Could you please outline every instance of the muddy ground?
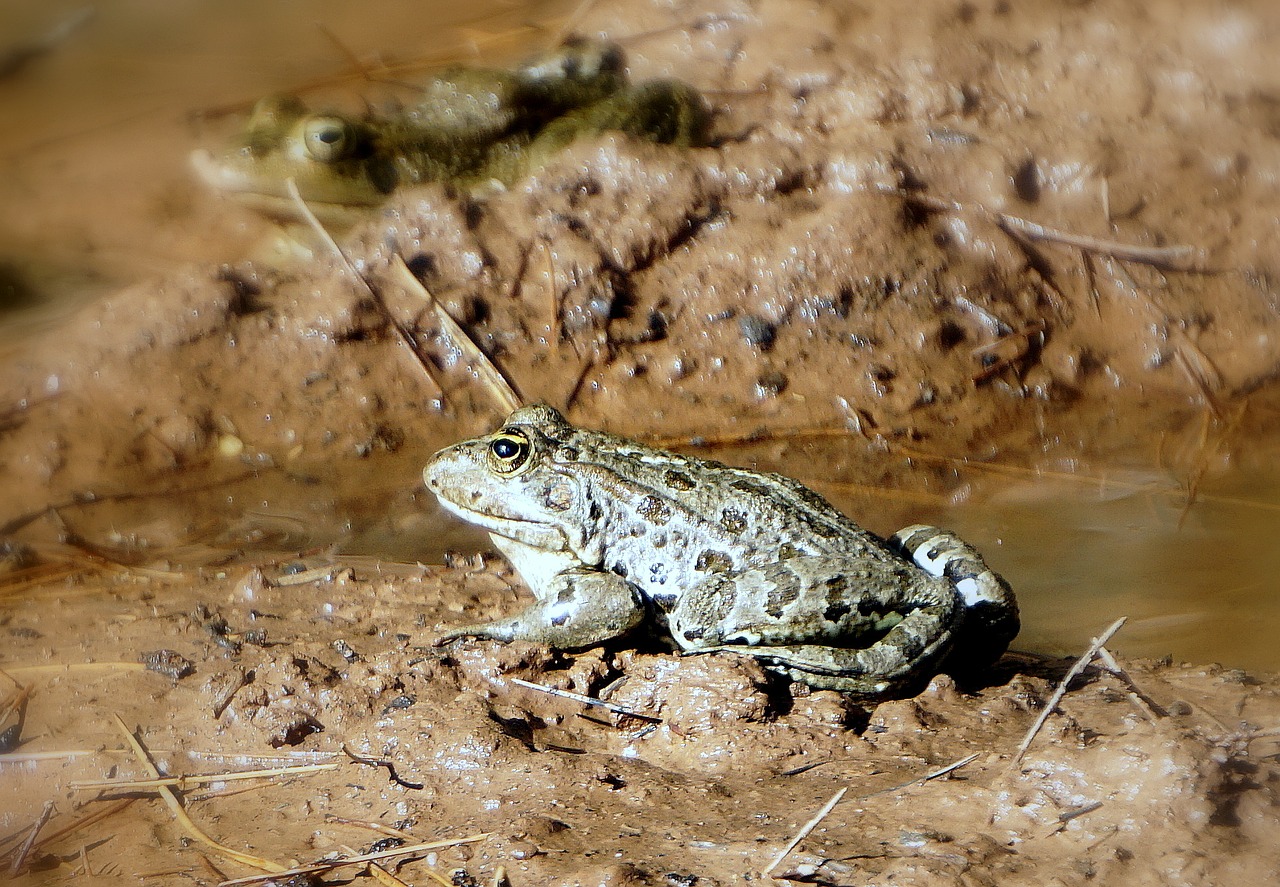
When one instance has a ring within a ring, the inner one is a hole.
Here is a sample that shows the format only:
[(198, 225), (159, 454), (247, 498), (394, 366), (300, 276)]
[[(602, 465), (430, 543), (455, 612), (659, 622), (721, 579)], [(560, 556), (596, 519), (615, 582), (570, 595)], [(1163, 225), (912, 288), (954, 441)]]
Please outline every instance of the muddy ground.
[[(512, 884), (729, 884), (772, 878), (823, 883), (1264, 883), (1278, 877), (1277, 681), (1218, 666), (1127, 662), (1133, 685), (1096, 667), (1083, 674), (1020, 761), (1014, 752), (1069, 663), (1012, 654), (977, 688), (937, 678), (919, 698), (863, 707), (830, 692), (805, 693), (730, 655), (677, 659), (654, 644), (559, 656), (526, 645), (430, 644), (440, 627), (516, 606), (520, 582), (500, 564), (463, 560), (430, 567), (339, 555), (378, 513), (413, 561), (484, 545), (439, 523), (417, 477), (431, 449), (497, 424), (505, 409), (436, 308), (394, 273), (400, 258), (525, 400), (548, 400), (580, 424), (871, 486), (948, 495), (959, 482), (942, 457), (1037, 462), (1160, 450), (1162, 440), (1275, 438), (1280, 324), (1280, 115), (1272, 54), (1280, 20), (1262, 1), (1230, 6), (1105, 2), (1033, 10), (1002, 3), (925, 3), (912, 13), (816, 2), (593, 5), (576, 28), (626, 38), (635, 77), (678, 75), (704, 89), (716, 111), (714, 147), (687, 152), (608, 137), (579, 144), (524, 184), (480, 199), (433, 186), (402, 194), (340, 239), (363, 284), (326, 249), (291, 263), (236, 258), (174, 272), (100, 300), (8, 355), (0, 386), (0, 526), (12, 544), (0, 590), (0, 663), (31, 695), (0, 772), (0, 852), (24, 856), (22, 882), (215, 883), (253, 870), (193, 841), (149, 792), (108, 818), (23, 853), (18, 845), (48, 799), (57, 804), (46, 835), (104, 803), (70, 781), (141, 776), (110, 716), (118, 713), (168, 772), (221, 772), (294, 763), (339, 765), (246, 790), (243, 782), (184, 788), (192, 818), (221, 842), (283, 866), (374, 842), (391, 826), (420, 841), (490, 835), (404, 867), (410, 884), (459, 870), (485, 884), (504, 866)], [(848, 792), (794, 853), (762, 875), (793, 834), (840, 788)], [(516, 678), (609, 700), (625, 714), (549, 696), (512, 682)], [(167, 676), (137, 664), (155, 650), (174, 651)], [(918, 780), (974, 753), (978, 757), (946, 776)]]

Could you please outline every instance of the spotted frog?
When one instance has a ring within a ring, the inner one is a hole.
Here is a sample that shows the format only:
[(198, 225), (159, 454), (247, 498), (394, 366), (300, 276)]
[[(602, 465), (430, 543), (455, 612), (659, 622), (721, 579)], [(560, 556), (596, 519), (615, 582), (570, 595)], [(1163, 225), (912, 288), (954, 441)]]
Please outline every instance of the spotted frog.
[(677, 646), (690, 653), (728, 651), (753, 656), (772, 669), (811, 686), (876, 697), (907, 693), (940, 669), (962, 672), (980, 669), (999, 657), (1020, 628), (1014, 593), (973, 548), (947, 531), (921, 525), (905, 528), (886, 541), (856, 525), (818, 495), (792, 479), (664, 451), (609, 434), (577, 428), (549, 405), (518, 408), (495, 433), (441, 449), (425, 466), (424, 481), (446, 509), (488, 530), (538, 600), (514, 616), (452, 629), (440, 641), (466, 636), (533, 641), (568, 650), (585, 648), (622, 635), (650, 620), (669, 631)]
[(323, 216), (378, 205), (399, 186), (440, 180), (466, 187), (512, 183), (530, 174), (579, 136), (613, 130), (656, 142), (688, 147), (705, 143), (710, 113), (704, 99), (692, 86), (673, 80), (655, 80), (633, 85), (627, 79), (623, 54), (613, 42), (571, 40), (513, 70), (459, 66), (444, 69), (423, 85), (415, 103), (394, 113), (360, 118), (312, 110), (296, 97), (271, 97), (258, 102), (241, 137), (219, 154), (200, 149), (190, 157), (196, 172), (207, 184), (267, 213), (290, 216), (296, 212), (285, 183), (292, 178), (303, 198)]

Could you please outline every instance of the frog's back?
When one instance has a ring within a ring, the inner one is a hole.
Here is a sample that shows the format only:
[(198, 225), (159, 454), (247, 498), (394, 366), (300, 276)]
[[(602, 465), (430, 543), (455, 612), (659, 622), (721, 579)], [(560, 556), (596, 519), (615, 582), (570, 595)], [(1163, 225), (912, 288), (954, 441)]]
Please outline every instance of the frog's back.
[(727, 552), (735, 570), (796, 556), (833, 554), (901, 561), (881, 540), (855, 524), (822, 497), (795, 480), (777, 474), (763, 473), (659, 449), (606, 433), (575, 428), (549, 407), (537, 406), (515, 413), (508, 424), (519, 422), (521, 413), (545, 435), (561, 444), (559, 460), (573, 460), (573, 471), (594, 487), (598, 500), (613, 505), (613, 524), (620, 525), (631, 519), (648, 524), (650, 528), (688, 538), (692, 547)]

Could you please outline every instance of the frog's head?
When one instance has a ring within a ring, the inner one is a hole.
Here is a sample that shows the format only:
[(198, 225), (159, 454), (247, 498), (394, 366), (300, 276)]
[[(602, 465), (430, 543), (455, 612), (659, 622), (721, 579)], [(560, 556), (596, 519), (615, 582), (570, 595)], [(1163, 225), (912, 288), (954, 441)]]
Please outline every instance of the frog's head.
[(286, 181), (292, 177), (303, 199), (322, 216), (335, 210), (373, 206), (382, 202), (397, 184), (398, 174), (394, 158), (381, 148), (380, 133), (370, 124), (330, 113), (312, 113), (301, 100), (293, 97), (271, 97), (258, 102), (241, 136), (219, 154), (204, 150), (194, 151), (190, 159), (199, 177), (214, 189), (234, 196), (257, 209), (274, 215), (297, 216)]
[(597, 550), (599, 534), (590, 529), (601, 517), (593, 505), (587, 483), (577, 464), (578, 453), (572, 442), (576, 430), (553, 408), (541, 404), (517, 409), (496, 432), (439, 450), (428, 462), (422, 474), (427, 488), (436, 495), (444, 508), (500, 537), (512, 539), (545, 552), (570, 552), (586, 563), (597, 562), (602, 554)]

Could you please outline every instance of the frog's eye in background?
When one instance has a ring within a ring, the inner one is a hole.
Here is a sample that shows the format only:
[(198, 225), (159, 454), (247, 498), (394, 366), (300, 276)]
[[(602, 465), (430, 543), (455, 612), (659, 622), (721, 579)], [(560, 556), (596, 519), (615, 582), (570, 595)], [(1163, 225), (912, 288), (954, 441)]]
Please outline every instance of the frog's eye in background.
[(350, 153), (354, 143), (354, 137), (347, 123), (339, 118), (326, 116), (316, 116), (307, 121), (304, 128), (303, 139), (307, 153), (314, 159), (321, 162), (331, 162), (342, 158)]
[(518, 472), (526, 463), (531, 450), (529, 439), (522, 432), (508, 431), (495, 435), (488, 448), (488, 461), (492, 470), (501, 475), (511, 476)]

